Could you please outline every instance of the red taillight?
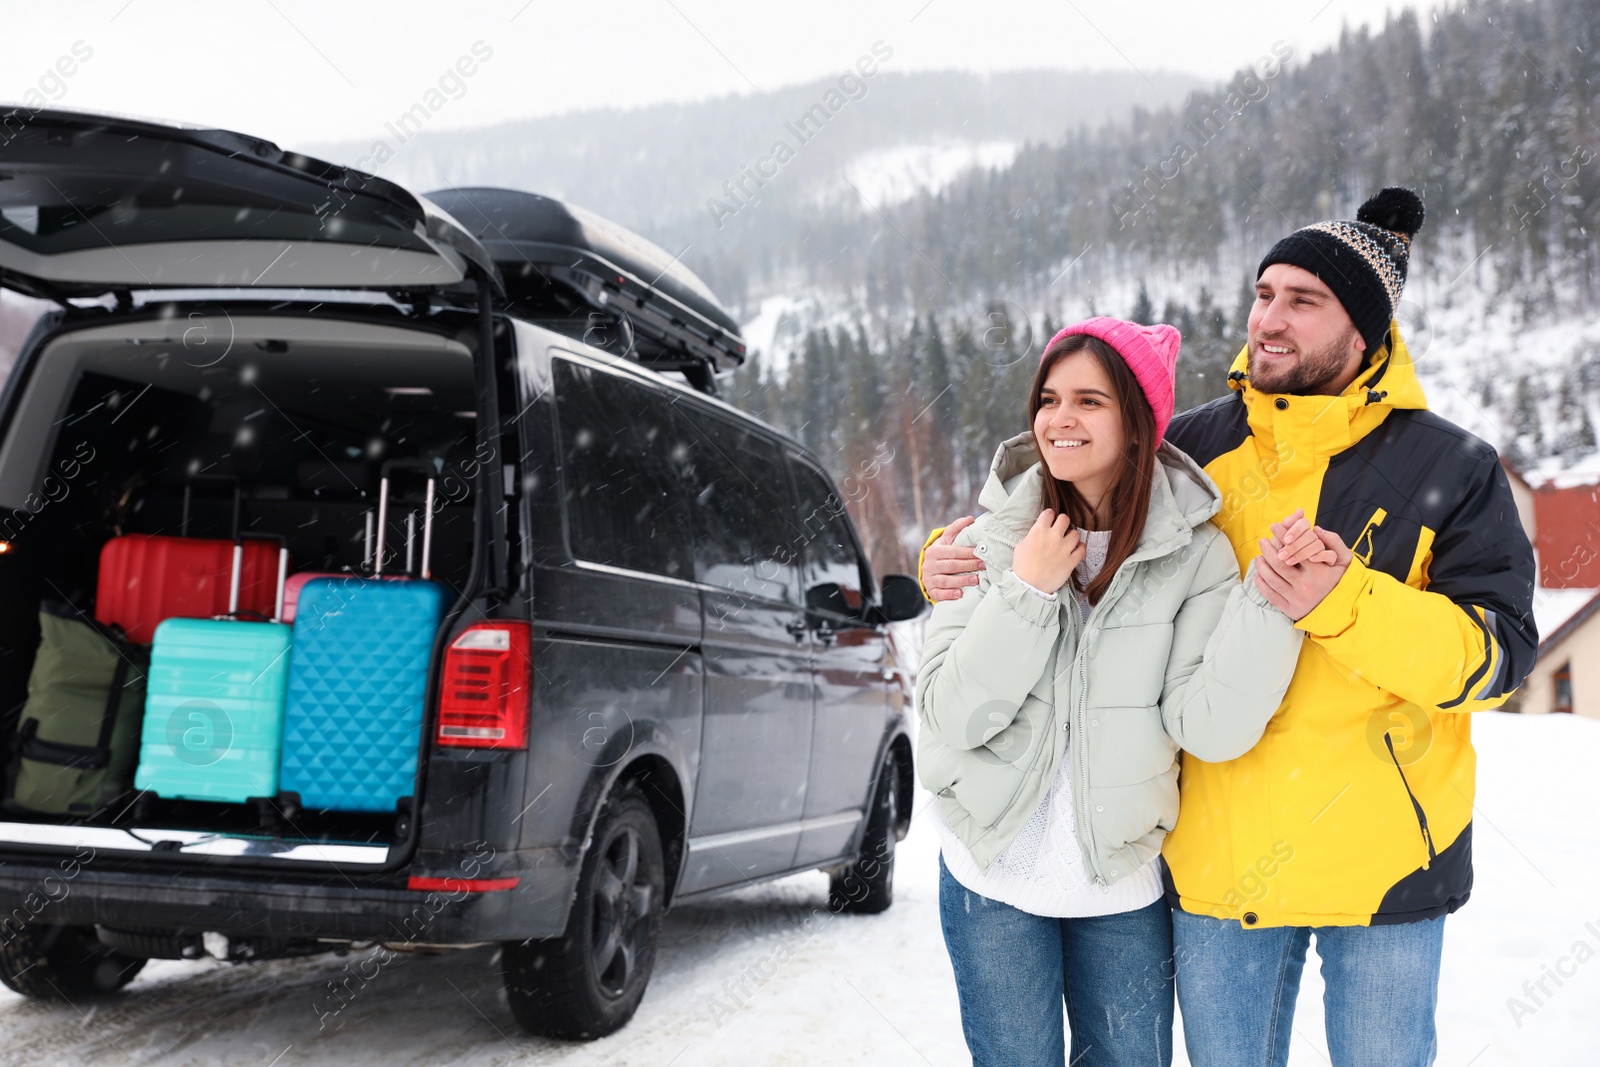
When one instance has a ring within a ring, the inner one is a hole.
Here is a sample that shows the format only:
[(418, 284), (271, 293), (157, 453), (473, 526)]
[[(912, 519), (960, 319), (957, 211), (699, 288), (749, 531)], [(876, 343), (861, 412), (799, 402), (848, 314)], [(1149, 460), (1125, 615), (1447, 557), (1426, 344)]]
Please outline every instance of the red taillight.
[(411, 890), (457, 892), (469, 893), (503, 891), (513, 889), (519, 882), (519, 877), (491, 879), (466, 879), (451, 877), (429, 877), (411, 876), (408, 880), (407, 888)]
[(457, 636), (445, 655), (437, 743), (444, 746), (520, 749), (526, 746), (530, 672), (530, 628), (527, 622), (497, 621), (473, 624)]

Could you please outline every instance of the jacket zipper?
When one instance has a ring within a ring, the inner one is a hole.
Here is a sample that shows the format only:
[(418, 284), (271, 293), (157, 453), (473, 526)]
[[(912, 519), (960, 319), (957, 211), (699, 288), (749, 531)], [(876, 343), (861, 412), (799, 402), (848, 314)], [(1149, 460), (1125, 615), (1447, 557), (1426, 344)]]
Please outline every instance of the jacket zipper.
[[(1006, 816), (1015, 805), (1022, 789), (1020, 785), (1017, 790), (995, 818), (995, 823)], [(996, 537), (1014, 551), (1017, 544), (1004, 537)], [(990, 533), (991, 538), (1001, 532), (1005, 528), (997, 524)], [(988, 863), (984, 862), (979, 865), (987, 870)], [(1063, 753), (1063, 758), (1070, 758), (1070, 752)], [(1068, 619), (1069, 623), (1073, 620), (1069, 614)]]
[[(1157, 551), (1132, 554), (1119, 568), (1100, 603), (1092, 608), (1088, 619), (1082, 619), (1076, 600), (1065, 606), (1071, 628), (1079, 630), (1086, 639), (1093, 618), (1113, 603), (1129, 580), (1135, 565), (1179, 551), (1192, 541), (1192, 529), (1188, 538)], [(1087, 743), (1079, 744), (1078, 772), (1072, 776), (1075, 813), (1084, 848), (1095, 876), (1101, 885), (1109, 885), (1100, 863), (1088, 814), (1087, 773)], [(1063, 758), (1072, 759), (1072, 734), (1077, 733), (1081, 739), (1084, 726), (1084, 705), (1086, 701), (1086, 641), (1080, 639), (1075, 646), (1074, 660), (1078, 670), (1078, 692), (1069, 709), (1068, 716), (1072, 729)], [(1023, 535), (1017, 533), (1015, 542), (1004, 536), (998, 538), (1014, 550)], [(1003, 818), (1017, 801), (1015, 795), (997, 818)], [(990, 536), (1000, 533), (1003, 528), (997, 524)]]
[[(1073, 776), (1074, 800), (1084, 844), (1096, 878), (1102, 886), (1110, 884), (1101, 866), (1088, 808), (1087, 739), (1085, 734), (1086, 698), (1087, 645), (1091, 628), (1090, 623), (1119, 597), (1130, 573), (1126, 560), (1099, 604), (1093, 607), (1087, 619), (1082, 620), (1082, 638), (1075, 649), (1078, 683), (1071, 711), (1072, 732), (1069, 736), (1069, 753), (1075, 734), (1078, 748), (1077, 772)], [(1070, 607), (1075, 616), (1080, 611), (1075, 601)]]
[(1413, 807), (1428, 854), (1428, 861), (1424, 863), (1423, 869), (1427, 869), (1437, 856), (1424, 809), (1411, 789), (1408, 781), (1399, 763), (1390, 734), (1386, 732), (1384, 736), (1385, 743)]

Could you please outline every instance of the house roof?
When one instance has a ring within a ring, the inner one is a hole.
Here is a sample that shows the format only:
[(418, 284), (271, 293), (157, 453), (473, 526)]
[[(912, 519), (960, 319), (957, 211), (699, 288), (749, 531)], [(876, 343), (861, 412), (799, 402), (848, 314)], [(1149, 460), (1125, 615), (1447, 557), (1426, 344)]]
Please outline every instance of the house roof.
[(1540, 641), (1538, 653), (1540, 659), (1552, 650), (1580, 628), (1600, 611), (1600, 590), (1585, 590), (1592, 595), (1586, 601), (1551, 633)]
[(1600, 485), (1600, 451), (1595, 451), (1574, 462), (1564, 456), (1548, 457), (1520, 472), (1522, 479), (1535, 491), (1553, 489), (1574, 489)]

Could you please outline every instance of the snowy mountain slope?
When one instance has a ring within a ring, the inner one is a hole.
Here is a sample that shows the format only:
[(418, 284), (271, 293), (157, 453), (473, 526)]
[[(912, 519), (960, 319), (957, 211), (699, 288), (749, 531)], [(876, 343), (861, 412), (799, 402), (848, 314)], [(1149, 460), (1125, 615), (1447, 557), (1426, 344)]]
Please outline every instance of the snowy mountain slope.
[(1001, 140), (976, 142), (949, 140), (897, 145), (868, 151), (857, 156), (847, 164), (841, 177), (821, 194), (822, 198), (858, 196), (869, 204), (880, 207), (902, 202), (920, 193), (935, 193), (969, 170), (1001, 168), (1010, 164), (1020, 146), (1017, 142)]
[[(1069, 128), (1125, 119), (1134, 109), (1167, 106), (1204, 83), (1198, 78), (1161, 72), (1029, 70), (982, 75), (959, 71), (899, 72), (892, 47), (877, 49), (877, 73), (866, 79), (850, 74), (770, 91), (625, 111), (585, 111), (467, 131), (375, 131), (376, 140), (310, 146), (313, 155), (363, 167), (422, 191), (450, 184), (505, 185), (568, 198), (632, 227), (646, 229), (703, 212), (707, 198), (728, 196), (724, 188), (783, 139), (794, 153), (763, 193), (767, 203), (802, 204), (821, 190), (832, 188), (857, 158), (906, 146), (974, 146), (1056, 140)], [(829, 110), (820, 131), (802, 120), (819, 103)]]

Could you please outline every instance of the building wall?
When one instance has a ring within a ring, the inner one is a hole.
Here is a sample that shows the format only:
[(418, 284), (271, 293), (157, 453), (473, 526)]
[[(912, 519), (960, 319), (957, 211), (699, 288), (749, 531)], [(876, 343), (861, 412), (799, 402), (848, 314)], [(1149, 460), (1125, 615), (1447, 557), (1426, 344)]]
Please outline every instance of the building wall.
[(1540, 584), (1548, 588), (1600, 588), (1600, 485), (1568, 488), (1541, 487), (1532, 491), (1537, 535), (1534, 541), (1538, 556)]
[(1505, 467), (1514, 500), (1522, 527), (1530, 542), (1537, 546), (1535, 519), (1535, 503), (1533, 493), (1525, 480), (1513, 469), (1505, 464), (1502, 457), (1502, 463)]
[(1600, 719), (1600, 612), (1593, 614), (1557, 645), (1543, 650), (1536, 664), (1518, 695), (1519, 710), (1525, 713), (1549, 713), (1554, 707), (1555, 691), (1553, 676), (1563, 665), (1569, 668), (1572, 676), (1574, 713)]

